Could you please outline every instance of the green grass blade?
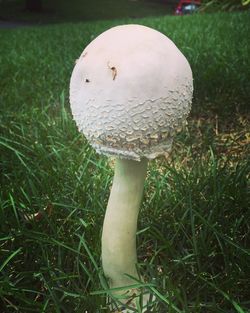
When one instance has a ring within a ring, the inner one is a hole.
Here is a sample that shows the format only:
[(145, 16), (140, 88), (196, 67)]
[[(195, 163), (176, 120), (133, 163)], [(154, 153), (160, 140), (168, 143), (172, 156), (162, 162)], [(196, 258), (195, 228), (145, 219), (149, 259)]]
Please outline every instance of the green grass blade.
[(22, 248), (20, 248), (10, 254), (7, 258), (2, 264), (0, 267), (0, 272), (4, 269), (7, 264), (18, 254), (22, 251)]

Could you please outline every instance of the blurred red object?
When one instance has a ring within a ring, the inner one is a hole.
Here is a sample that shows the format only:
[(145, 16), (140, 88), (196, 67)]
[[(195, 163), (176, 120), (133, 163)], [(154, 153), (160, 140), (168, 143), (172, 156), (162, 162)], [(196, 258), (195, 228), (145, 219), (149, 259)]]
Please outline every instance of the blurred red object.
[(198, 9), (201, 4), (201, 0), (180, 0), (175, 10), (175, 15), (184, 15), (194, 13)]

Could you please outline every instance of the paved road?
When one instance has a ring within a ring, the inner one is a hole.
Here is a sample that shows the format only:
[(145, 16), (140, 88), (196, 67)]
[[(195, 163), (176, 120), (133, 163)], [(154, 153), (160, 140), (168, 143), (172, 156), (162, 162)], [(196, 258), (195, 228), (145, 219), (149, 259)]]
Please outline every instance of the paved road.
[(3, 29), (11, 29), (15, 28), (28, 26), (32, 26), (32, 24), (25, 23), (13, 22), (8, 21), (0, 20), (0, 28)]

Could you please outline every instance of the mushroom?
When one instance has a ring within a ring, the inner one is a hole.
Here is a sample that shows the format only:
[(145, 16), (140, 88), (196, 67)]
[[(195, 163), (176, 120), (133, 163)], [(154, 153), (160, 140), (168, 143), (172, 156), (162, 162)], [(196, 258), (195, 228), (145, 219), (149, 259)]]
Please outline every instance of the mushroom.
[[(119, 295), (117, 302), (130, 304), (132, 311), (136, 301), (133, 297), (140, 295), (140, 291), (128, 287), (136, 284), (140, 278), (136, 266), (137, 262), (136, 241), (137, 220), (146, 176), (148, 160), (167, 155), (171, 148), (173, 137), (180, 130), (190, 111), (191, 107), (193, 88), (192, 72), (188, 62), (184, 56), (170, 39), (160, 32), (145, 26), (131, 24), (114, 27), (101, 34), (87, 46), (77, 61), (72, 74), (70, 84), (70, 99), (72, 114), (80, 132), (84, 134), (90, 144), (98, 153), (116, 157), (115, 172), (111, 191), (104, 221), (102, 237), (102, 262), (104, 273), (108, 279), (114, 299)], [(143, 305), (147, 302), (149, 296), (143, 295)], [(118, 287), (127, 287), (128, 292)], [(124, 299), (120, 296), (124, 294)]]

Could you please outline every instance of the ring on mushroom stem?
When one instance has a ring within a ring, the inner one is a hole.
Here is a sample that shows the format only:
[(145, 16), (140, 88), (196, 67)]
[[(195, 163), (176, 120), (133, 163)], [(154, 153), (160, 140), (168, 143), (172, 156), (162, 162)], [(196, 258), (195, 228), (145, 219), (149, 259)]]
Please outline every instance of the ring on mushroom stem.
[[(137, 281), (143, 282), (137, 271), (136, 237), (137, 221), (147, 169), (148, 160), (167, 155), (171, 149), (173, 138), (190, 112), (193, 92), (193, 85), (192, 72), (187, 60), (171, 40), (161, 33), (153, 29), (139, 25), (124, 25), (112, 28), (104, 32), (91, 42), (84, 50), (74, 68), (70, 82), (70, 100), (73, 117), (79, 129), (98, 153), (117, 157), (113, 182), (104, 221), (102, 237), (102, 258), (103, 270), (109, 281), (112, 297), (117, 305), (122, 305), (126, 307), (126, 312), (134, 312), (138, 303), (138, 296), (142, 298), (142, 313), (154, 302)], [(88, 76), (88, 84), (81, 83)]]

